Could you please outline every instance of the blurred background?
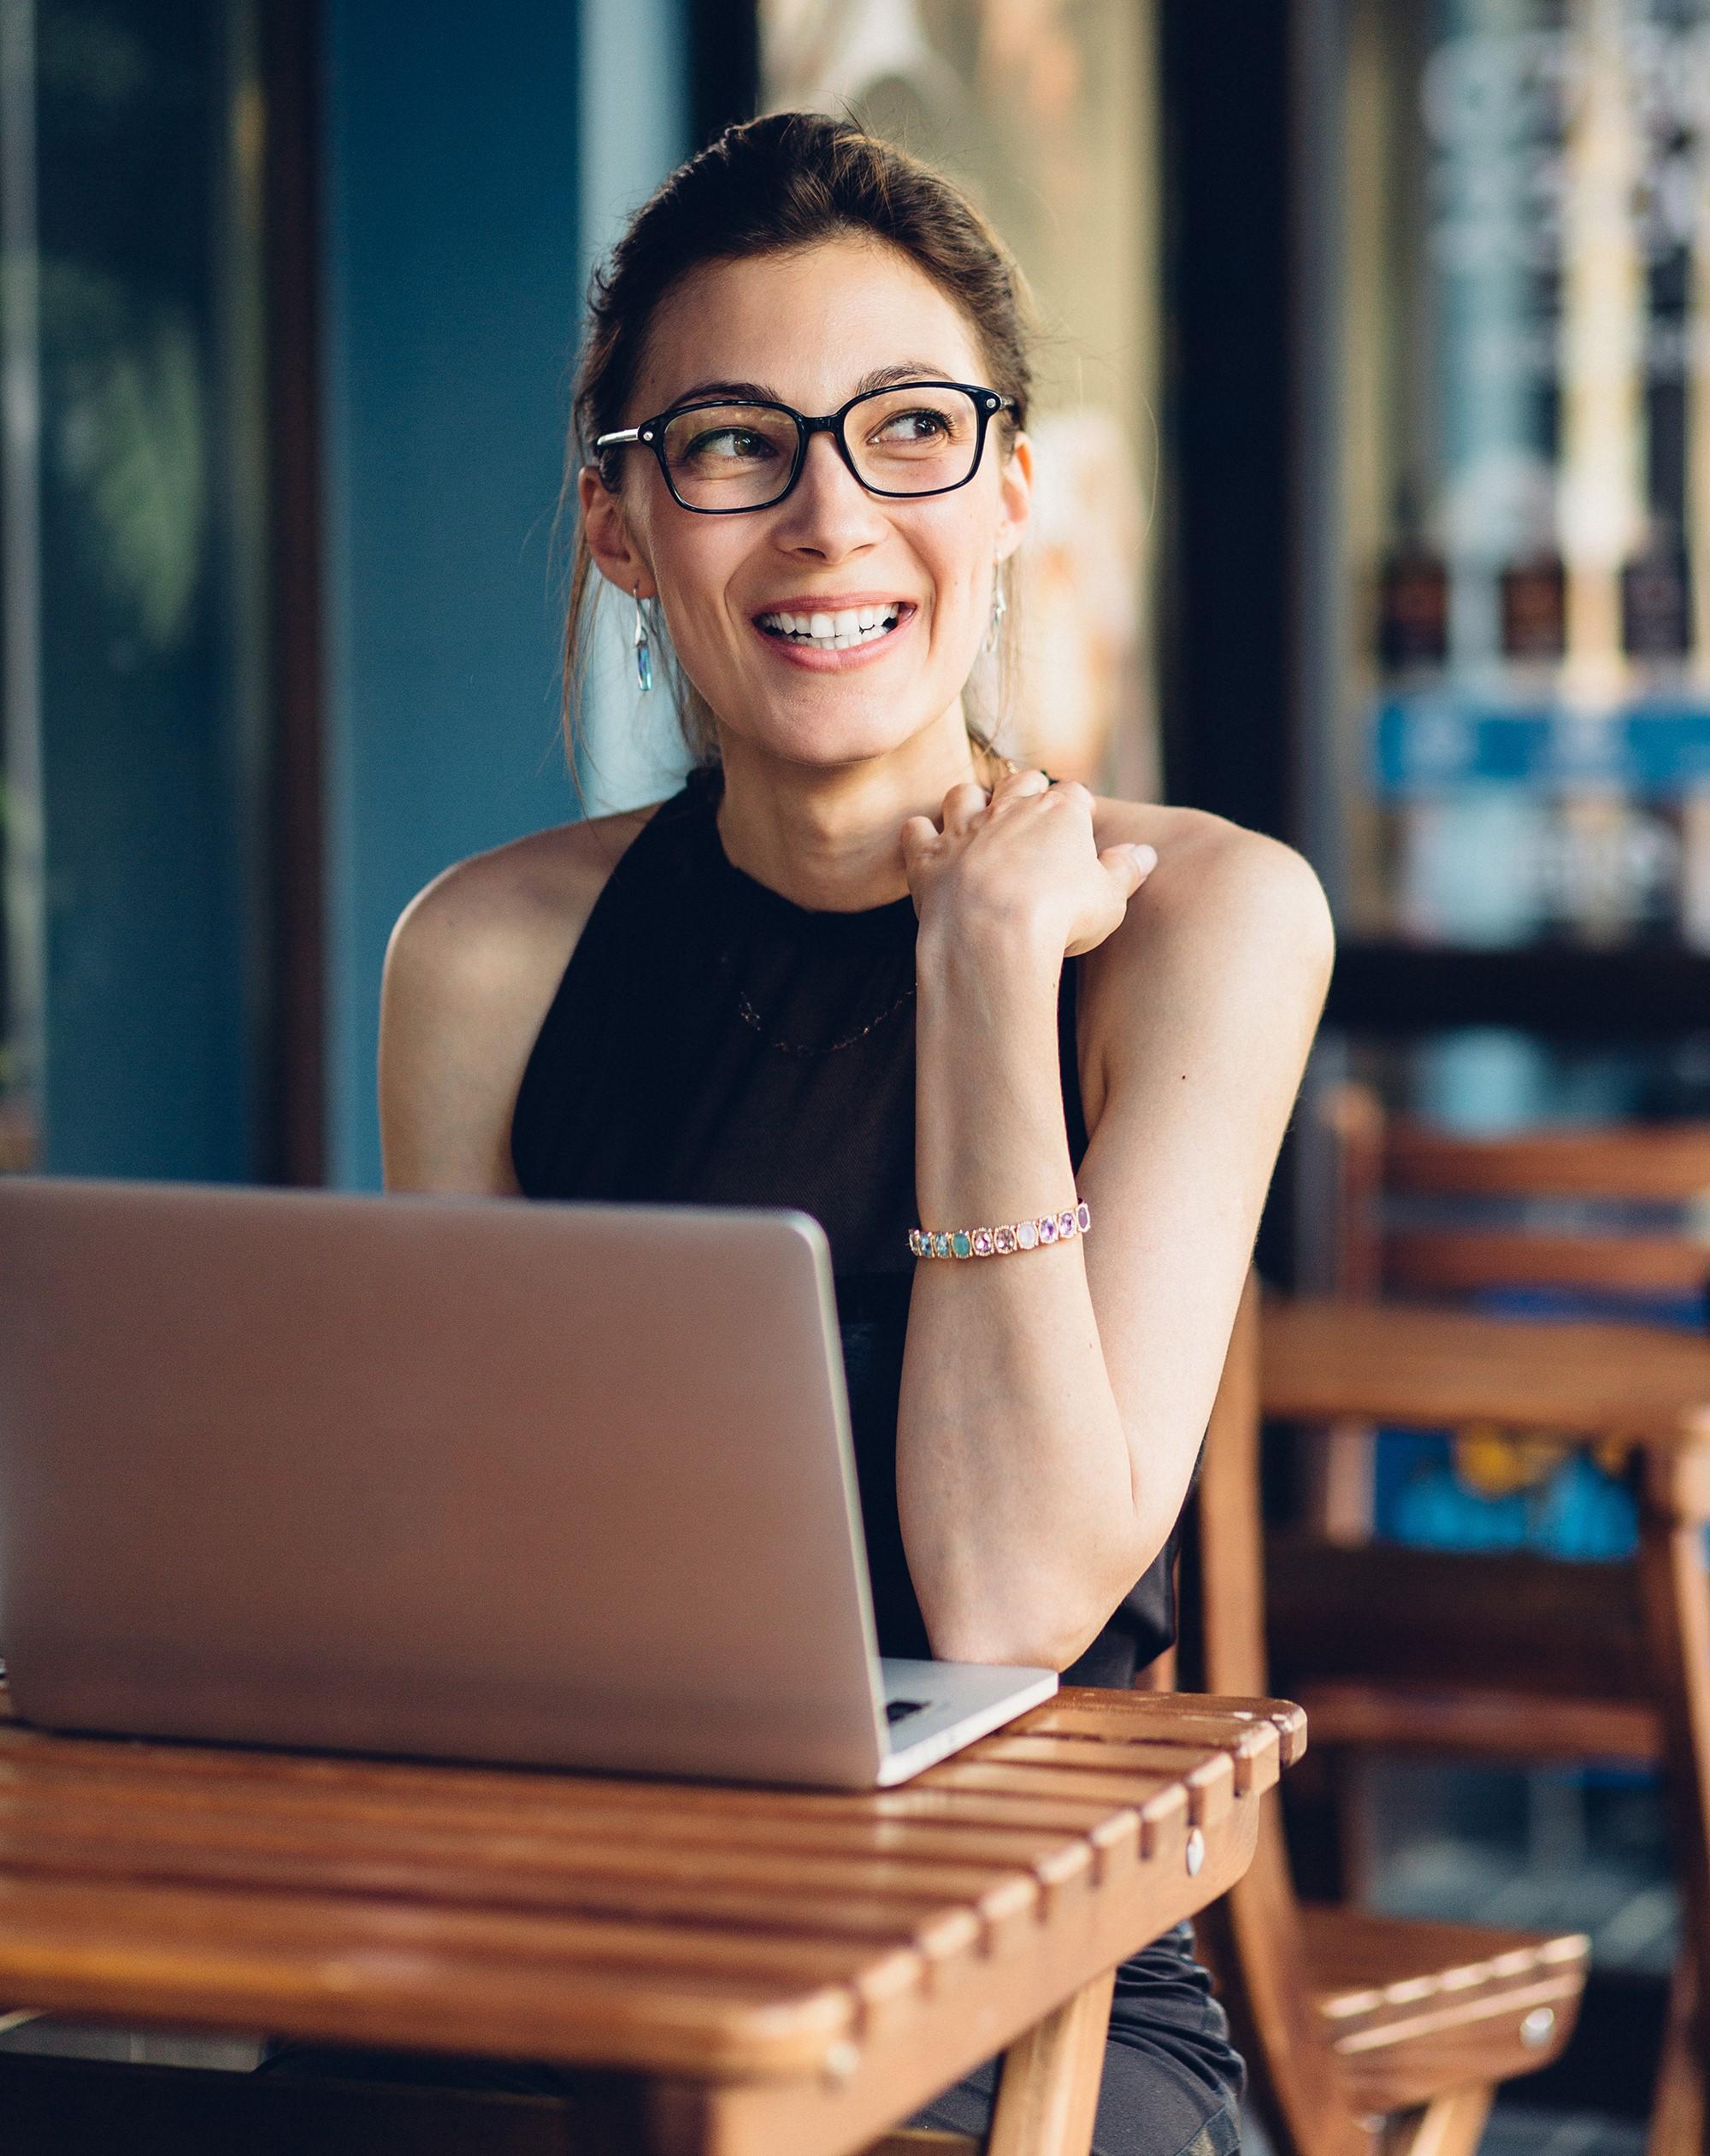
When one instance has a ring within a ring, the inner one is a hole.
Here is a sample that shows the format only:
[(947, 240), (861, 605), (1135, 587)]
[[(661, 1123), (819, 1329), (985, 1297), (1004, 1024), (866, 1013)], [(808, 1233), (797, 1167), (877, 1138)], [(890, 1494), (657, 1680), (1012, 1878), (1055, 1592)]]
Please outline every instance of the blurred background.
[[(561, 749), (557, 667), (568, 534), (557, 506), (581, 301), (589, 268), (661, 175), (724, 123), (775, 105), (844, 108), (962, 178), (1017, 250), (1042, 315), (1039, 518), (1023, 565), (1023, 655), (1013, 679), (980, 682), (1012, 747), (1112, 791), (1208, 808), (1302, 847), (1331, 892), (1341, 945), (1329, 1015), (1260, 1241), (1265, 1274), (1287, 1286), (1347, 1283), (1349, 1110), (1463, 1136), (1688, 1123), (1710, 1116), (1710, 0), (0, 0), (0, 1169), (376, 1187), (375, 1006), (386, 934), (409, 897), (453, 859), (581, 811)], [(1395, 1909), (1593, 1929), (1600, 1970), (1583, 2038), (1561, 2069), (1518, 2092), (1561, 2149), (1629, 2146), (1645, 2096), (1675, 1918), (1653, 1779), (1640, 1768), (1390, 1771), (1374, 1803), (1371, 1891)], [(1632, 1504), (1619, 1465), (1438, 1435), (1389, 1435), (1364, 1454), (1353, 1503), (1370, 1531), (1419, 1542), (1616, 1558), (1632, 1548)], [(593, 671), (582, 798), (609, 808), (669, 792), (682, 757), (667, 720), (629, 693), (621, 623)], [(1701, 1326), (1710, 1195), (1689, 1192), (1647, 1214), (1676, 1255), (1625, 1284), (1634, 1315)], [(1507, 1300), (1568, 1315), (1609, 1299), (1570, 1269)]]

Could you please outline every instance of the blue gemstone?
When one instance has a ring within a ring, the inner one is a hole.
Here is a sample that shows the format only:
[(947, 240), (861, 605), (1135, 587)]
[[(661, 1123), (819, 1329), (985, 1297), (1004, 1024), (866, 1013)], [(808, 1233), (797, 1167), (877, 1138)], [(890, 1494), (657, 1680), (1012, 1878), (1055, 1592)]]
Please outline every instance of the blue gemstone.
[(646, 643), (640, 643), (635, 647), (635, 658), (638, 683), (641, 692), (650, 692), (654, 685), (651, 650)]

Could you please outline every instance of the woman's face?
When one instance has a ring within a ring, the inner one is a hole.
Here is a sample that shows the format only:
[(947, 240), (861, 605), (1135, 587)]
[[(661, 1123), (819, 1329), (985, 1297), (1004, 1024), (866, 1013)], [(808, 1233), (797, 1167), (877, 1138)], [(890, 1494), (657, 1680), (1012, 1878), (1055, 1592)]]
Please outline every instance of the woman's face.
[[(582, 474), (582, 503), (590, 545), (600, 569), (625, 592), (659, 597), (675, 654), (726, 732), (788, 760), (824, 767), (880, 756), (935, 723), (952, 721), (960, 740), (960, 693), (989, 625), (995, 562), (1018, 545), (1028, 511), (1030, 456), (1023, 437), (1009, 451), (1003, 429), (993, 424), (974, 480), (952, 492), (907, 500), (871, 495), (855, 480), (828, 433), (812, 435), (795, 488), (775, 506), (734, 515), (695, 515), (674, 502), (651, 450), (627, 449), (621, 492), (610, 497), (591, 472)], [(986, 385), (989, 371), (962, 311), (899, 250), (854, 237), (790, 254), (709, 265), (691, 275), (660, 307), (625, 424), (738, 383), (811, 415), (831, 411), (900, 367), (912, 378)], [(895, 626), (847, 651), (828, 651), (787, 640), (775, 619), (868, 608), (896, 614)]]

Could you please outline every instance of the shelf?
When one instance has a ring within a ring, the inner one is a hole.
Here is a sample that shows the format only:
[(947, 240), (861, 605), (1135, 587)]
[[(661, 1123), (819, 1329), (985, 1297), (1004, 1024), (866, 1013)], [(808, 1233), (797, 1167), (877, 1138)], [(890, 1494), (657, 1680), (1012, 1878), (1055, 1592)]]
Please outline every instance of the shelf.
[(1347, 940), (1341, 942), (1324, 1023), (1360, 1033), (1406, 1036), (1460, 1027), (1504, 1026), (1565, 1040), (1613, 1043), (1641, 1038), (1666, 1040), (1710, 1030), (1710, 954), (1669, 945), (1588, 947), (1536, 945), (1495, 950), (1446, 948), (1385, 940)]

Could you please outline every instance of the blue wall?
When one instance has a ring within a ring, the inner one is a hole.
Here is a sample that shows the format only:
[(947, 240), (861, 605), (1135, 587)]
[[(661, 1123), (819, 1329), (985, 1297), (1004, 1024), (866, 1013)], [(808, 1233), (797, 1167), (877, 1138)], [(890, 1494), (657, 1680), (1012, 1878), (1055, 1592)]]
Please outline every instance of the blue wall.
[(564, 402), (578, 303), (577, 20), (575, 7), (510, 0), (476, 14), (462, 0), (415, 0), (409, 7), (335, 0), (328, 11), (325, 203), (327, 678), (326, 688), (329, 1179), (361, 1187), (379, 1181), (380, 1160), (374, 1078), (380, 972), (388, 930), (411, 894), (453, 859), (573, 813), (556, 742), (549, 533), (560, 471)]
[(576, 813), (558, 739), (557, 598), (563, 578), (551, 541), (588, 252), (683, 151), (681, 0), (504, 0), (477, 12), (463, 0), (331, 0), (325, 186), (328, 680), (327, 685), (329, 1181), (367, 1187), (380, 1178), (374, 1079), (379, 986), (386, 935), (410, 896), (451, 861)]

